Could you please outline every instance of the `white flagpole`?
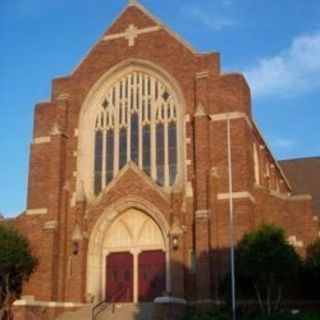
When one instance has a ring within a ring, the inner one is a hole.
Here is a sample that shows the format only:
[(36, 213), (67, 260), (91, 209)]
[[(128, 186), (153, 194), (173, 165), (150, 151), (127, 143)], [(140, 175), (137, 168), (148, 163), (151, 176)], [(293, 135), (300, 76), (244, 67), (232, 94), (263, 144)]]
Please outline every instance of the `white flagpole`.
[(236, 320), (236, 295), (235, 288), (236, 284), (235, 277), (235, 272), (234, 249), (234, 231), (233, 198), (233, 187), (232, 164), (232, 160), (231, 141), (230, 124), (230, 120), (228, 117), (227, 121), (228, 151), (228, 158), (229, 192), (229, 225), (230, 247), (231, 269), (231, 279), (232, 301), (232, 320)]

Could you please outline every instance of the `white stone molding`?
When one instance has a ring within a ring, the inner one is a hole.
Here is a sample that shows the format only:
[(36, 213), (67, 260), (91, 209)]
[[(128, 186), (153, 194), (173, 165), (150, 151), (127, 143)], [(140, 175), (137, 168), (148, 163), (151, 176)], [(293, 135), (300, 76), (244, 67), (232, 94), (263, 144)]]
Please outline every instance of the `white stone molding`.
[(246, 113), (237, 111), (233, 112), (231, 112), (215, 114), (210, 114), (209, 116), (212, 122), (223, 121), (239, 119), (243, 119), (246, 121), (250, 128), (253, 128), (253, 124), (252, 122)]
[[(248, 198), (251, 200), (249, 201), (255, 202), (255, 199), (253, 195), (248, 191), (244, 191), (240, 192), (233, 192), (232, 195), (232, 199), (241, 199)], [(228, 193), (219, 193), (217, 196), (218, 200), (229, 200), (230, 198), (230, 194)]]
[(51, 141), (51, 137), (49, 136), (43, 136), (41, 137), (35, 137), (33, 141), (33, 144), (41, 144), (50, 143)]
[(218, 178), (219, 176), (218, 172), (218, 168), (216, 167), (211, 167), (210, 170), (210, 176), (213, 177)]
[(186, 227), (180, 223), (178, 219), (175, 216), (174, 221), (171, 227), (170, 234), (172, 236), (176, 236), (183, 235), (186, 231)]
[(77, 222), (73, 227), (71, 237), (72, 241), (80, 241), (84, 238), (79, 224)]
[(62, 135), (62, 132), (60, 127), (58, 123), (54, 123), (54, 124), (50, 132), (50, 134), (51, 136)]
[(70, 205), (73, 209), (76, 205), (76, 193), (78, 192), (73, 192), (70, 200)]
[(48, 214), (48, 209), (46, 208), (39, 208), (35, 209), (29, 209), (26, 211), (26, 215), (39, 215)]
[(44, 225), (43, 229), (47, 231), (56, 231), (58, 228), (58, 221), (54, 220), (50, 221), (47, 221)]
[[(186, 130), (184, 122), (185, 108), (185, 102), (180, 87), (175, 79), (163, 69), (152, 63), (136, 59), (128, 59), (111, 69), (101, 77), (88, 93), (80, 112), (78, 131), (78, 146), (77, 169), (79, 175), (76, 179), (84, 181), (84, 188), (89, 202), (95, 198), (93, 186), (94, 160), (94, 140), (97, 115), (101, 110), (101, 104), (106, 98), (106, 94), (113, 85), (130, 74), (137, 73), (144, 73), (154, 79), (158, 79), (168, 90), (172, 96), (172, 101), (175, 101), (176, 108), (177, 128), (177, 141), (185, 141)], [(185, 146), (182, 142), (177, 145), (177, 174), (180, 173), (183, 181), (185, 176), (184, 160), (185, 156)], [(119, 170), (117, 164), (119, 163), (118, 152), (115, 152), (114, 165), (115, 165), (113, 175), (115, 178)], [(155, 151), (151, 151), (152, 159), (151, 175), (155, 178)], [(115, 136), (116, 136), (114, 149), (119, 150), (117, 135), (120, 130), (115, 130)], [(165, 171), (165, 188), (168, 187), (168, 167)], [(155, 143), (151, 138), (151, 148), (155, 149)], [(155, 128), (151, 121), (151, 132)]]
[(77, 189), (76, 194), (76, 202), (82, 202), (86, 200), (86, 196), (82, 181), (80, 181), (80, 185)]
[(161, 30), (162, 27), (158, 25), (141, 29), (138, 29), (135, 25), (131, 24), (130, 24), (126, 30), (125, 28), (125, 31), (121, 33), (113, 34), (102, 37), (104, 41), (108, 41), (117, 39), (124, 38), (129, 41), (128, 42), (128, 46), (130, 47), (135, 45), (135, 40), (139, 35), (154, 32)]
[(197, 210), (195, 213), (195, 218), (198, 219), (204, 219), (208, 220), (210, 217), (210, 210), (206, 210), (207, 209), (203, 210)]
[(206, 116), (208, 115), (205, 110), (204, 107), (200, 102), (197, 107), (195, 112), (194, 117), (201, 117)]
[(253, 143), (253, 157), (254, 169), (255, 183), (259, 185), (260, 183), (260, 162), (258, 148), (256, 143)]
[(128, 3), (129, 6), (133, 6), (138, 4), (138, 0), (129, 0)]
[(298, 201), (311, 200), (313, 199), (311, 195), (289, 195), (289, 199), (293, 201)]
[(64, 308), (73, 308), (85, 306), (86, 305), (82, 303), (66, 302), (44, 301), (38, 301), (22, 299), (21, 300), (17, 300), (12, 304), (15, 306), (35, 306), (44, 307), (55, 308), (59, 307)]
[(209, 71), (202, 71), (204, 72), (200, 72), (196, 73), (196, 79), (200, 79), (207, 78), (209, 75)]
[(63, 94), (59, 94), (57, 98), (58, 101), (63, 101), (68, 100), (68, 99), (70, 95), (69, 93), (61, 93)]

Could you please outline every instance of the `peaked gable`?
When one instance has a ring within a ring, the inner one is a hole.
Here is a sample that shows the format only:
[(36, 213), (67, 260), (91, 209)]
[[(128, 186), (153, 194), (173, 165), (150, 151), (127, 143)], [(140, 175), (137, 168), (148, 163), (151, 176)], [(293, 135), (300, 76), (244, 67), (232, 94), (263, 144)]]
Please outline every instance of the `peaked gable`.
[(149, 27), (159, 25), (160, 23), (144, 13), (138, 6), (134, 5), (130, 5), (126, 7), (123, 10), (108, 29), (106, 30), (105, 35), (109, 35), (123, 32), (130, 24), (134, 24), (136, 27), (140, 29)]
[[(111, 182), (102, 192), (93, 203), (100, 202), (104, 195), (105, 194), (112, 193), (113, 190), (118, 187), (119, 184), (123, 184), (126, 186), (125, 190), (127, 189), (133, 191), (130, 189), (137, 190), (137, 194), (140, 194), (141, 190), (145, 188), (149, 189), (150, 191), (155, 192), (163, 199), (167, 202), (169, 202), (171, 197), (167, 194), (147, 175), (133, 162), (128, 162), (120, 171), (118, 174)], [(135, 184), (137, 188), (131, 188)], [(123, 192), (126, 193), (126, 191)]]
[(160, 31), (161, 28), (168, 33), (174, 38), (190, 50), (192, 53), (197, 54), (197, 50), (196, 50), (176, 33), (165, 26), (166, 25), (162, 22), (143, 6), (135, 1), (129, 3), (116, 19), (109, 29), (104, 33), (104, 36), (109, 36), (113, 34), (122, 33), (129, 27), (127, 26), (134, 25), (138, 29), (143, 29), (158, 26)]

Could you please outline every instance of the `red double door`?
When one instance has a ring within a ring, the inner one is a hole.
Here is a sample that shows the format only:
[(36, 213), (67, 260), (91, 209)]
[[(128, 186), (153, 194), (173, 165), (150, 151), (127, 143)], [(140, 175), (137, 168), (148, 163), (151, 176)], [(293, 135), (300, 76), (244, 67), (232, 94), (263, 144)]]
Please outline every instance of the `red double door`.
[(120, 302), (133, 302), (133, 286), (134, 272), (137, 272), (138, 282), (138, 297), (141, 302), (153, 301), (155, 297), (160, 296), (165, 289), (165, 253), (160, 250), (156, 251), (145, 251), (141, 253), (138, 258), (138, 270), (134, 270), (133, 261), (133, 255), (128, 252), (113, 253), (108, 255), (106, 263), (107, 268), (106, 273), (106, 293), (107, 299), (111, 300), (113, 299)]

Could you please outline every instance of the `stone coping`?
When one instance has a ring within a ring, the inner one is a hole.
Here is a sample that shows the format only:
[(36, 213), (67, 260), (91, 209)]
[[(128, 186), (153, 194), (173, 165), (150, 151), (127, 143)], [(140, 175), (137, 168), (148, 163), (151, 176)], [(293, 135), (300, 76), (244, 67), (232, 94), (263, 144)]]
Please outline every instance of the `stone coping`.
[(187, 304), (186, 300), (181, 298), (167, 297), (158, 297), (152, 302), (156, 303), (160, 303), (164, 304), (165, 303), (170, 304), (168, 303), (175, 304), (182, 304), (186, 305)]
[(73, 308), (85, 306), (87, 304), (80, 303), (68, 302), (64, 302), (44, 301), (39, 301), (21, 300), (16, 300), (13, 305), (16, 306), (30, 306), (49, 307), (54, 308), (58, 307), (67, 308)]

